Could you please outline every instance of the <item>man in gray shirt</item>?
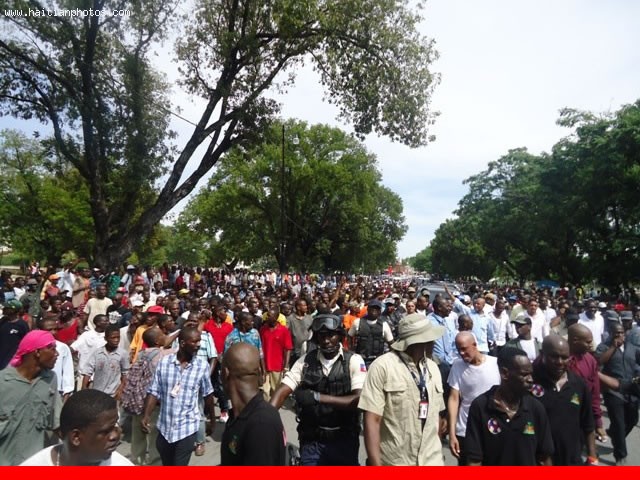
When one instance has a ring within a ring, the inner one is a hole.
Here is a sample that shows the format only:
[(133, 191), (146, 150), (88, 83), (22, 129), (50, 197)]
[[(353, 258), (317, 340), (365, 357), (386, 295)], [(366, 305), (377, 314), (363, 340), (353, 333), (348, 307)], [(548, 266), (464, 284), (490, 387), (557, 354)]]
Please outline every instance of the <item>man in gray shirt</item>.
[(129, 357), (119, 349), (120, 335), (120, 330), (118, 325), (109, 325), (105, 331), (105, 346), (96, 350), (90, 358), (81, 374), (83, 375), (82, 389), (88, 388), (93, 376), (93, 383), (92, 388), (99, 390), (110, 395), (118, 400), (124, 387), (124, 381), (126, 374), (129, 369)]
[(310, 338), (310, 333), (309, 329), (313, 321), (313, 317), (308, 314), (308, 308), (306, 300), (301, 298), (295, 301), (295, 312), (287, 317), (287, 326), (291, 332), (294, 349), (291, 354), (290, 365), (293, 365), (300, 356), (307, 352), (307, 342)]

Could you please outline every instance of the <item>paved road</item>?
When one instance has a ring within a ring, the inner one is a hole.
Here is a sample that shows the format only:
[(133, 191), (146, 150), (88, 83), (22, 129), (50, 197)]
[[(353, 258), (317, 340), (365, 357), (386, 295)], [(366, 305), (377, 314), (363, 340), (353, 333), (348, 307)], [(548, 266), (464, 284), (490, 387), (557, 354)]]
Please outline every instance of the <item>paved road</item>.
[[(220, 461), (220, 443), (225, 424), (217, 423), (213, 435), (207, 439), (206, 450), (205, 455), (200, 457), (192, 456), (190, 465), (195, 466), (208, 466), (219, 465)], [(627, 448), (629, 453), (628, 460), (628, 465), (640, 466), (640, 427), (636, 426), (627, 439)], [(284, 408), (281, 411), (281, 415), (286, 431), (288, 440), (293, 444), (298, 445), (295, 416), (291, 410)], [(609, 443), (598, 443), (598, 450), (601, 465), (615, 465), (610, 440)], [(443, 444), (443, 450), (446, 465), (451, 466), (456, 465), (456, 461), (449, 451), (448, 444)], [(130, 443), (123, 442), (117, 450), (124, 455), (130, 454)], [(364, 441), (361, 436), (360, 461), (363, 466), (366, 458), (364, 446)], [(608, 427), (608, 419), (605, 419), (605, 427)]]

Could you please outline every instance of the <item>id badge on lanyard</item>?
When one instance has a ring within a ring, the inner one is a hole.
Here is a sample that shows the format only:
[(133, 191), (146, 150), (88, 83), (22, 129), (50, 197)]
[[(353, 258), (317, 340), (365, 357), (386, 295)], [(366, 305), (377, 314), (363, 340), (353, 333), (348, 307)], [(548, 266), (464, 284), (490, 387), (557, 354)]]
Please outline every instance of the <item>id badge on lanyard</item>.
[(419, 404), (418, 414), (418, 418), (422, 420), (424, 420), (428, 417), (429, 402), (425, 400), (421, 400)]

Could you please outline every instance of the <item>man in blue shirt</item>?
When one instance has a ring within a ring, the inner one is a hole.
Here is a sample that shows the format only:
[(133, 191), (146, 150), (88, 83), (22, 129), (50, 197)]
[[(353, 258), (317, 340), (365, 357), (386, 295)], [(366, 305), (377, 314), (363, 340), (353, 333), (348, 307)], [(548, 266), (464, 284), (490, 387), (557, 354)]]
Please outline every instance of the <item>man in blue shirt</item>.
[(264, 356), (260, 334), (254, 327), (253, 316), (248, 312), (239, 312), (236, 323), (236, 327), (225, 339), (224, 353), (233, 345), (237, 343), (247, 343), (254, 346), (258, 350), (260, 362), (263, 374), (265, 373)]
[(445, 405), (447, 404), (447, 400), (450, 389), (447, 380), (451, 366), (456, 357), (457, 353), (455, 342), (457, 331), (449, 303), (442, 296), (438, 295), (434, 298), (433, 305), (433, 311), (427, 317), (433, 325), (445, 327), (445, 332), (443, 336), (435, 340), (432, 358), (438, 365), (441, 374), (443, 386), (445, 390), (444, 395)]
[(168, 355), (159, 362), (153, 381), (147, 392), (144, 414), (141, 424), (144, 432), (150, 431), (149, 419), (158, 402), (160, 402), (160, 413), (157, 424), (158, 434), (156, 445), (164, 466), (187, 466), (194, 448), (200, 421), (200, 414), (198, 406), (198, 398), (199, 394), (203, 397), (211, 418), (211, 424), (215, 423), (214, 412), (213, 389), (210, 378), (210, 367), (205, 361), (197, 356), (201, 341), (201, 334), (197, 328), (187, 326), (181, 330), (179, 337), (179, 349), (177, 353)]

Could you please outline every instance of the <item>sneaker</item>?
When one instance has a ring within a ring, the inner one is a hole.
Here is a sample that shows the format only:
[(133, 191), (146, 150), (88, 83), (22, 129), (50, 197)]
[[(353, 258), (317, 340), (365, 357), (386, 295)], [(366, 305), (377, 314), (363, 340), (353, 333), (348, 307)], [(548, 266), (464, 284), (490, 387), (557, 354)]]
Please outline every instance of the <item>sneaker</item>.
[(229, 417), (228, 412), (226, 411), (222, 411), (218, 420), (218, 421), (222, 423), (226, 423), (228, 421)]
[(197, 443), (196, 446), (195, 451), (195, 455), (198, 456), (203, 456), (205, 453), (205, 447), (204, 443)]

